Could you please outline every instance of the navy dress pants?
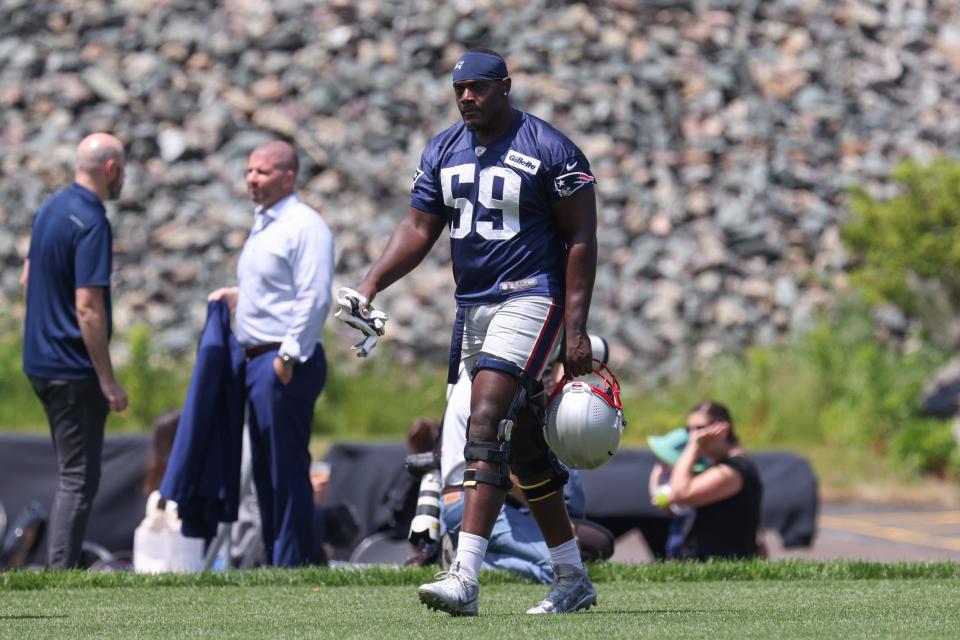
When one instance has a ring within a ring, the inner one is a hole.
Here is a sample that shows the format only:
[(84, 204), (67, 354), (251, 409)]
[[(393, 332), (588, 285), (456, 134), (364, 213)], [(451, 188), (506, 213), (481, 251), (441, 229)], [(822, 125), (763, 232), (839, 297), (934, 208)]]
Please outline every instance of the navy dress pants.
[(309, 478), (310, 454), (308, 449), (314, 405), (326, 381), (327, 367), (324, 351), (319, 343), (310, 359), (295, 368), (292, 380), (286, 385), (281, 383), (273, 369), (273, 361), (277, 354), (276, 350), (268, 351), (249, 360), (246, 369), (246, 389), (254, 482), (258, 500), (267, 560), (274, 566), (300, 566), (308, 563), (313, 550), (313, 493)]

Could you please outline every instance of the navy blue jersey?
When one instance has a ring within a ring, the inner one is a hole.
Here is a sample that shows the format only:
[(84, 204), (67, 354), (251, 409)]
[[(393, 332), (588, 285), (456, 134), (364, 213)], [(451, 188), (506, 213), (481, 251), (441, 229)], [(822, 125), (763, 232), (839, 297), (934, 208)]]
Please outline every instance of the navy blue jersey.
[(495, 302), (517, 295), (545, 295), (563, 301), (567, 245), (553, 219), (553, 203), (583, 188), (591, 188), (595, 181), (585, 156), (568, 138), (544, 121), (524, 112), (518, 112), (516, 122), (504, 135), (488, 145), (480, 145), (461, 121), (435, 137), (424, 150), (411, 190), (411, 207), (427, 213), (446, 217), (451, 240), (451, 252), (458, 303), (468, 305)]

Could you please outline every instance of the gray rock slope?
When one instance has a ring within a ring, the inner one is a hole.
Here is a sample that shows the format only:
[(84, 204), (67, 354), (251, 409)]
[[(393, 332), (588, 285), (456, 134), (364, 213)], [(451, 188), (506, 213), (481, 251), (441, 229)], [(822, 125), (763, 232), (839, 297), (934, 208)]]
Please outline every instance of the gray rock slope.
[[(420, 151), (432, 135), (456, 120), (448, 70), (465, 47), (486, 45), (505, 53), (512, 70), (516, 105), (556, 124), (584, 149), (599, 180), (600, 260), (590, 328), (609, 337), (620, 365), (649, 379), (675, 375), (722, 352), (776, 342), (805, 327), (846, 285), (847, 258), (839, 240), (847, 187), (860, 183), (879, 195), (890, 194), (889, 171), (900, 161), (956, 153), (960, 140), (960, 5), (951, 1), (868, 0), (612, 1), (583, 4), (536, 0), (466, 2), (310, 1), (63, 0), (55, 3), (3, 0), (0, 17), (0, 314), (20, 314), (17, 274), (28, 245), (32, 215), (44, 198), (68, 181), (73, 147), (90, 130), (110, 130), (126, 141), (131, 159), (123, 198), (111, 207), (116, 247), (116, 319), (119, 332), (139, 321), (151, 324), (163, 349), (190, 350), (197, 338), (209, 289), (229, 283), (253, 214), (242, 183), (246, 153), (262, 141), (280, 134), (296, 141), (305, 159), (300, 193), (320, 210), (337, 235), (337, 285), (357, 283), (406, 209), (406, 196)], [(443, 359), (454, 309), (446, 242), (440, 242), (423, 267), (382, 295), (382, 305), (393, 317), (390, 339), (403, 351)]]

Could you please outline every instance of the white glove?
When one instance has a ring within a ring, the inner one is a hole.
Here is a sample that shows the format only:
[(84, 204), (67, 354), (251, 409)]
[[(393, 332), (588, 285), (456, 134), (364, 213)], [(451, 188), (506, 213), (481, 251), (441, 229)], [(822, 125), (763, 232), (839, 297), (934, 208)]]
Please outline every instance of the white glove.
[(351, 346), (351, 350), (357, 351), (357, 356), (364, 358), (368, 356), (370, 352), (374, 349), (378, 342), (378, 336), (368, 336), (359, 342)]
[(351, 347), (357, 351), (358, 357), (366, 357), (374, 348), (385, 331), (385, 323), (388, 317), (385, 313), (374, 309), (367, 303), (367, 299), (356, 291), (346, 287), (341, 287), (337, 294), (338, 309), (333, 316), (364, 334), (364, 339)]

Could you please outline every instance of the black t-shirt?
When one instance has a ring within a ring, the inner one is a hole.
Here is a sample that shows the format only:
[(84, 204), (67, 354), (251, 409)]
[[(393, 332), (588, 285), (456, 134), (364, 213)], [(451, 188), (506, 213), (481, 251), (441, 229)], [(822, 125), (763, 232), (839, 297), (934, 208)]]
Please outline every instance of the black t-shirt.
[(730, 467), (743, 478), (743, 486), (739, 492), (719, 502), (696, 508), (693, 522), (683, 543), (681, 553), (682, 557), (703, 560), (710, 558), (748, 558), (757, 555), (757, 539), (761, 510), (762, 486), (758, 470), (753, 462), (743, 455), (728, 458), (717, 463)]

